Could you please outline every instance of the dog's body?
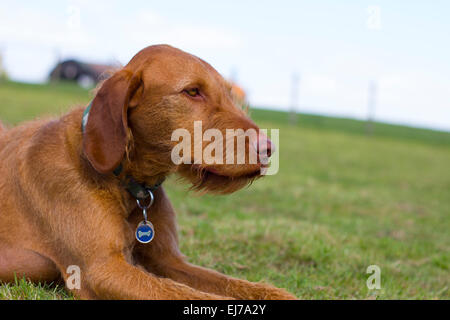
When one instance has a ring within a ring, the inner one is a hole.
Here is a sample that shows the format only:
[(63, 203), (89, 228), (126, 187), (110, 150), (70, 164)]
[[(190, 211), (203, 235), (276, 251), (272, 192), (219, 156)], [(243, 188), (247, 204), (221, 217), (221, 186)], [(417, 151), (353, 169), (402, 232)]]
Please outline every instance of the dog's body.
[[(81, 271), (81, 288), (72, 290), (77, 297), (85, 299), (290, 299), (294, 297), (285, 291), (263, 284), (236, 279), (187, 263), (178, 248), (175, 213), (161, 185), (154, 193), (155, 200), (150, 209), (150, 219), (157, 232), (150, 244), (137, 243), (134, 230), (142, 219), (142, 211), (136, 206), (136, 201), (121, 183), (125, 175), (151, 186), (175, 171), (191, 181), (195, 188), (216, 192), (231, 192), (240, 188), (256, 177), (254, 173), (261, 165), (174, 165), (170, 160), (170, 151), (175, 143), (171, 139), (171, 132), (177, 128), (192, 128), (192, 120), (201, 120), (209, 127), (226, 128), (257, 128), (240, 109), (234, 105), (224, 81), (214, 69), (200, 59), (168, 46), (152, 46), (141, 51), (128, 64), (104, 83), (93, 100), (85, 131), (81, 127), (84, 108), (77, 108), (57, 120), (29, 122), (8, 130), (0, 128), (0, 281), (8, 282), (23, 276), (35, 281), (53, 281), (68, 278), (67, 269), (70, 265), (79, 266)], [(123, 172), (117, 177), (111, 172), (120, 164)]]

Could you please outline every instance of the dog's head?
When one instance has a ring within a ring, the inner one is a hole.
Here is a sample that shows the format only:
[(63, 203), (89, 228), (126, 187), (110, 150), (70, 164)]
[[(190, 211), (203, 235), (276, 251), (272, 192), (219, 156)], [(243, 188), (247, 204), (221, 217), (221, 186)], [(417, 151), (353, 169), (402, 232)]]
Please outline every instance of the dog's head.
[(125, 170), (137, 179), (146, 181), (157, 175), (164, 175), (175, 171), (192, 182), (194, 188), (215, 192), (227, 193), (239, 189), (261, 175), (261, 170), (273, 150), (271, 142), (249, 118), (243, 108), (235, 103), (230, 85), (216, 70), (203, 60), (182, 51), (166, 45), (159, 45), (145, 48), (132, 58), (128, 64), (103, 83), (93, 100), (83, 139), (83, 152), (93, 167), (100, 173), (111, 173), (121, 162)]

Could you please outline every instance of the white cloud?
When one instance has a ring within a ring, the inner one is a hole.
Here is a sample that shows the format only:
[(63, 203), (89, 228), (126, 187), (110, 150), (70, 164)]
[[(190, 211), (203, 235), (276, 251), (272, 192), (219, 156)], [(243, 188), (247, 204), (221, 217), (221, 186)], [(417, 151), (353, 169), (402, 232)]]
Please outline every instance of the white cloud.
[(126, 26), (127, 33), (135, 43), (143, 47), (149, 44), (160, 43), (168, 43), (181, 48), (200, 50), (204, 49), (213, 50), (219, 50), (223, 49), (232, 50), (238, 49), (242, 42), (241, 36), (220, 28), (199, 24), (189, 24), (173, 21), (154, 12), (150, 11), (144, 11), (137, 14), (134, 23)]
[(336, 80), (332, 77), (328, 75), (320, 74), (308, 74), (303, 76), (301, 80), (302, 86), (302, 91), (306, 94), (332, 94), (336, 93)]
[(0, 11), (0, 38), (2, 42), (9, 43), (13, 45), (18, 44), (52, 48), (57, 46), (62, 47), (72, 47), (87, 46), (95, 42), (94, 40), (86, 30), (81, 27), (76, 29), (70, 29), (67, 23), (68, 16), (53, 16), (44, 10), (37, 11), (24, 8), (19, 10)]

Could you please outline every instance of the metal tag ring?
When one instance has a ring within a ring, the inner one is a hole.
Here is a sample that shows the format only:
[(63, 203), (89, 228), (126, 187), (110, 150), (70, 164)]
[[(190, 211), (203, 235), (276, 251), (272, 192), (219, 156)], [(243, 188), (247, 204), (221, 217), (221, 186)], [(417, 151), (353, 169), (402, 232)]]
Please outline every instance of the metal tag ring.
[(136, 199), (138, 207), (141, 209), (147, 209), (152, 205), (154, 201), (154, 197), (152, 192), (150, 191), (152, 190), (147, 189), (148, 194), (149, 192), (150, 198), (150, 202), (147, 204), (149, 205), (143, 206), (141, 203), (139, 199)]

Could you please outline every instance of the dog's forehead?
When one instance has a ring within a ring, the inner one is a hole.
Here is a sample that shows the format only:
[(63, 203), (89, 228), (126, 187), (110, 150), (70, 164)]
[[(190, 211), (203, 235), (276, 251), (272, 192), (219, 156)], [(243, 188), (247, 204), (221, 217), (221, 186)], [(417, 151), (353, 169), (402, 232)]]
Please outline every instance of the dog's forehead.
[(157, 73), (160, 79), (166, 77), (173, 77), (187, 81), (193, 80), (197, 77), (206, 80), (213, 80), (222, 82), (223, 80), (222, 76), (207, 62), (196, 56), (168, 45), (154, 45), (146, 48), (142, 50), (132, 58), (127, 67), (135, 70), (140, 69), (145, 73), (153, 74)]
[(195, 56), (181, 50), (168, 45), (154, 45), (145, 48), (140, 51), (132, 58), (128, 64), (128, 66), (133, 67), (144, 64), (147, 64), (152, 61), (173, 60), (183, 59), (187, 61), (191, 60), (195, 58)]

